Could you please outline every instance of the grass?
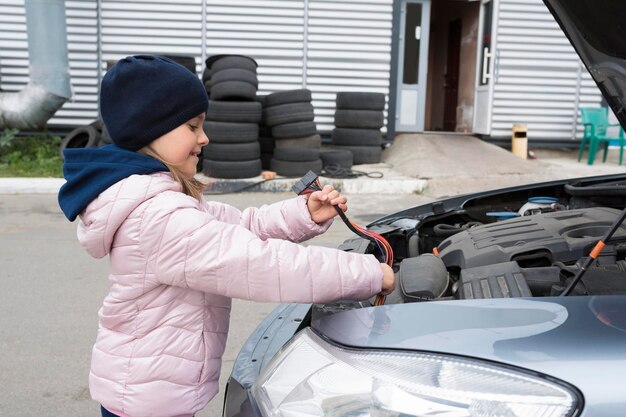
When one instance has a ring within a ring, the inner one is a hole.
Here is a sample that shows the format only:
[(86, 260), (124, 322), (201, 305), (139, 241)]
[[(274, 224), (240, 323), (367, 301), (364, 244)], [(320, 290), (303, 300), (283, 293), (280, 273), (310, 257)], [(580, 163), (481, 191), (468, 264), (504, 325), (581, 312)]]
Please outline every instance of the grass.
[(59, 154), (59, 149), (61, 141), (61, 137), (45, 135), (37, 136), (18, 136), (19, 131), (16, 129), (5, 129), (0, 135), (0, 177), (62, 177), (62, 165), (63, 161)]

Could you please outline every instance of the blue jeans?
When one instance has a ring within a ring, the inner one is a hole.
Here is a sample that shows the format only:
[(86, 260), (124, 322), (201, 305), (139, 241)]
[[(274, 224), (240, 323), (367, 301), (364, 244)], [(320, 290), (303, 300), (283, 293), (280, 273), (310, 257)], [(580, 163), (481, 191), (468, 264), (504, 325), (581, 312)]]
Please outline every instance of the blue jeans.
[(110, 412), (103, 407), (101, 405), (101, 413), (102, 417), (120, 417)]
[(101, 413), (102, 417), (120, 417), (108, 411), (108, 410), (101, 406)]

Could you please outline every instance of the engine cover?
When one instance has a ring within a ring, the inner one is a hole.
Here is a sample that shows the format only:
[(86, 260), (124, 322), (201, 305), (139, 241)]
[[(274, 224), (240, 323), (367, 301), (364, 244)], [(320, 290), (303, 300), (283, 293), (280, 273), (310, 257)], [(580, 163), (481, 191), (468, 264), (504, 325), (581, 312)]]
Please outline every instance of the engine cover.
[[(521, 267), (548, 266), (555, 262), (572, 263), (587, 255), (592, 246), (607, 232), (620, 213), (619, 210), (602, 207), (546, 213), (510, 219), (472, 228), (454, 235), (443, 241), (438, 247), (440, 255), (447, 268), (456, 267), (462, 269), (512, 261), (517, 261)], [(626, 240), (626, 226), (620, 225), (612, 239), (621, 241)], [(607, 247), (604, 252), (611, 253), (611, 248)]]

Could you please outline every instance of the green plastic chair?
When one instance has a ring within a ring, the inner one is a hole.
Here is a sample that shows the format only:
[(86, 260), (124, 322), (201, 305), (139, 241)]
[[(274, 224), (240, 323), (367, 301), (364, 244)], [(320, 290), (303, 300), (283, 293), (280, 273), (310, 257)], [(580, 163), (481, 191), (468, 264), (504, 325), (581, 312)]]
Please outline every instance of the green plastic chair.
[(595, 107), (593, 108), (580, 108), (581, 121), (584, 127), (584, 132), (579, 149), (578, 161), (580, 161), (587, 145), (589, 146), (589, 151), (587, 164), (591, 166), (594, 162), (598, 147), (604, 144), (603, 163), (606, 159), (610, 141), (619, 141), (620, 150), (619, 161), (620, 166), (623, 160), (624, 132), (620, 126), (618, 137), (607, 137), (606, 134), (608, 127), (621, 125), (617, 124), (608, 124), (608, 108), (602, 107)]

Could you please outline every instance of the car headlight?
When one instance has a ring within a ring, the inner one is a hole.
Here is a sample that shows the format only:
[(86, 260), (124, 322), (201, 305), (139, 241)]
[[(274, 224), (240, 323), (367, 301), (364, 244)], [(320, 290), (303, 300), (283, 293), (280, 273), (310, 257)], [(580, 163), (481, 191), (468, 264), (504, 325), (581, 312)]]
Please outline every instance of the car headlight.
[(573, 415), (577, 407), (576, 395), (566, 386), (526, 373), (477, 361), (442, 355), (400, 351), (360, 350), (340, 347), (327, 342), (307, 328), (295, 336), (272, 360), (253, 387), (253, 394), (264, 417), (303, 417), (308, 416), (345, 417), (398, 417), (421, 416), (456, 417), (558, 417)]

